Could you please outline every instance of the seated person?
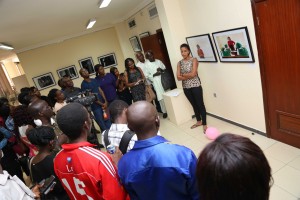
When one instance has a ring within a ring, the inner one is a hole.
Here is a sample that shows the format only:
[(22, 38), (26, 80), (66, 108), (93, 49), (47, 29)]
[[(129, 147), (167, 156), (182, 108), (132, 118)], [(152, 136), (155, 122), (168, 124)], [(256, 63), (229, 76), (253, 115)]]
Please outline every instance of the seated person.
[(197, 170), (197, 175), (198, 187), (200, 194), (202, 200), (268, 200), (272, 180), (271, 175), (271, 169), (267, 160), (262, 150), (248, 138), (232, 134), (224, 134), (220, 136), (213, 142), (207, 145), (201, 153), (198, 159)]

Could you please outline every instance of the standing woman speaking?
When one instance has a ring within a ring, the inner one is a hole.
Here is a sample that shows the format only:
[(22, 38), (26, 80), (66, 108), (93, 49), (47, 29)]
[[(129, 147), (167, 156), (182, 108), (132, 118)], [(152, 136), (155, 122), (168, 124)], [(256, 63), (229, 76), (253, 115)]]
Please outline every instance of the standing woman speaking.
[(203, 92), (200, 79), (198, 75), (198, 62), (196, 58), (191, 57), (190, 53), (191, 53), (190, 47), (186, 44), (182, 44), (180, 47), (181, 53), (183, 59), (178, 62), (177, 69), (177, 79), (182, 82), (184, 93), (191, 104), (195, 113), (195, 114), (197, 121), (191, 128), (192, 129), (202, 125), (204, 134), (207, 128), (206, 115), (206, 110), (203, 99)]

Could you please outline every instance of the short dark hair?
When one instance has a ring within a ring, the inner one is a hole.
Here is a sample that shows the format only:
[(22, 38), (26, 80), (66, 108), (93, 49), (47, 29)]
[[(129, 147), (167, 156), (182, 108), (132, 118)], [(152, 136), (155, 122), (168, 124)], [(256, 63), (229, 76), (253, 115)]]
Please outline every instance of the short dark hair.
[(17, 129), (17, 128), (22, 126), (25, 125), (30, 125), (34, 126), (34, 122), (32, 117), (29, 113), (28, 111), (28, 107), (25, 105), (20, 105), (15, 108), (12, 116), (14, 120), (15, 126), (16, 131)]
[(220, 136), (213, 142), (207, 145), (201, 153), (198, 159), (197, 168), (197, 176), (198, 186), (201, 197), (202, 200), (222, 200), (226, 199), (235, 200), (267, 200), (269, 197), (269, 192), (272, 182), (271, 169), (267, 160), (262, 150), (253, 142), (248, 138), (228, 133)]
[(111, 67), (110, 69), (110, 73), (112, 73), (115, 77), (115, 71), (117, 68), (115, 67)]
[(88, 113), (85, 107), (78, 103), (71, 103), (61, 108), (57, 114), (57, 123), (60, 129), (64, 134), (68, 136), (69, 139), (73, 140), (79, 138), (82, 132), (83, 126), (85, 122), (88, 118)]
[(53, 89), (51, 89), (48, 94), (48, 98), (50, 101), (49, 102), (51, 107), (53, 108), (54, 107), (56, 102), (57, 102), (55, 98), (56, 96), (56, 92), (59, 90), (55, 88)]
[(56, 135), (53, 128), (48, 126), (42, 126), (29, 130), (27, 136), (29, 141), (34, 145), (41, 147), (47, 146), (50, 142), (51, 141), (55, 139)]
[(112, 122), (116, 122), (115, 121), (122, 113), (124, 109), (129, 107), (127, 103), (121, 100), (115, 100), (110, 104), (109, 109), (110, 117)]
[(190, 46), (188, 44), (184, 43), (180, 45), (180, 49), (182, 48), (186, 48), (190, 51), (188, 52), (191, 52)]
[(27, 107), (30, 103), (30, 97), (29, 92), (22, 92), (18, 95), (18, 99), (19, 103), (24, 104), (22, 105), (27, 105)]
[(95, 73), (96, 71), (96, 76), (100, 75), (99, 74), (99, 72), (98, 72), (100, 67), (105, 67), (101, 64), (96, 64), (94, 67)]

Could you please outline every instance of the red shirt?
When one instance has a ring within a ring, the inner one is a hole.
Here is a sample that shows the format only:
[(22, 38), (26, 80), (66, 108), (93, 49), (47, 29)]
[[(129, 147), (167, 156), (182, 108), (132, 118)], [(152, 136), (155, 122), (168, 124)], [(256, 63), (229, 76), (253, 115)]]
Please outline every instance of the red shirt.
[(54, 161), (54, 170), (71, 199), (95, 199), (124, 200), (127, 195), (120, 183), (116, 168), (112, 162), (111, 157), (106, 153), (104, 153), (92, 147), (93, 145), (87, 142), (83, 142), (79, 143), (62, 145), (63, 150), (58, 153)]

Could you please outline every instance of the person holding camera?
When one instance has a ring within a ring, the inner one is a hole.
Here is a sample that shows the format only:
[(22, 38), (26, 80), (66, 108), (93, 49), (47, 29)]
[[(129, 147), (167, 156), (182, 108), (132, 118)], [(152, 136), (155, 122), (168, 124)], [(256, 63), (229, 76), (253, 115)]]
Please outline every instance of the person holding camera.
[(86, 69), (82, 68), (79, 72), (82, 78), (84, 79), (81, 84), (81, 90), (83, 91), (90, 90), (91, 92), (92, 93), (97, 94), (98, 99), (91, 105), (91, 109), (93, 112), (96, 121), (102, 131), (109, 129), (111, 125), (111, 121), (108, 117), (104, 118), (104, 112), (108, 105), (106, 98), (102, 90), (98, 85), (98, 84), (95, 79), (90, 78), (89, 72)]

